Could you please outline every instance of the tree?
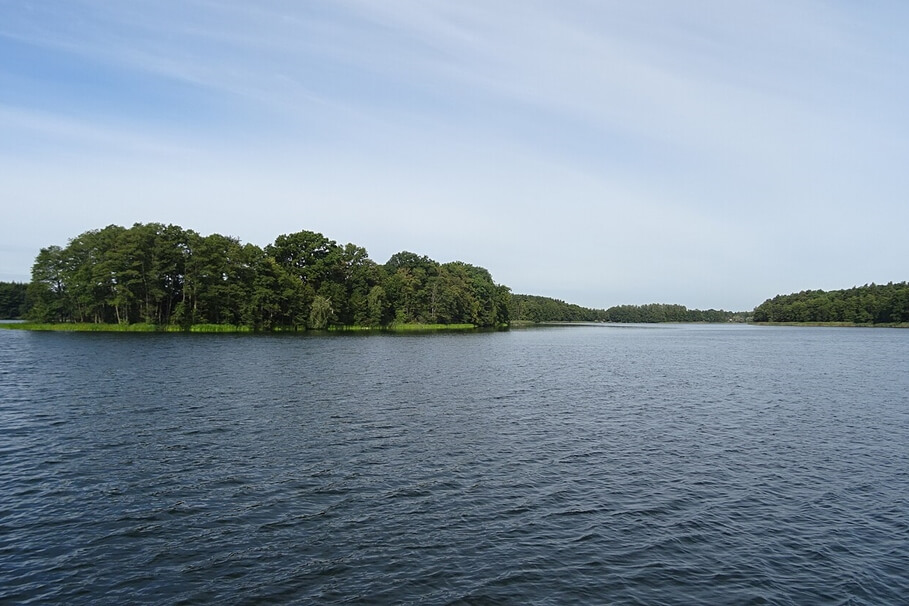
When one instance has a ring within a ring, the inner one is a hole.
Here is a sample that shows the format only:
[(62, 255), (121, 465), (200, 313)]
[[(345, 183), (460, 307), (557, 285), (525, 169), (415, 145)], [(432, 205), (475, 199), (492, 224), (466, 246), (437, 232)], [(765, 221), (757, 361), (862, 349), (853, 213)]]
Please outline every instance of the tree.
[(759, 322), (841, 322), (863, 324), (868, 323), (879, 324), (904, 322), (909, 320), (906, 310), (909, 303), (909, 285), (905, 282), (895, 284), (891, 282), (886, 285), (867, 284), (861, 287), (826, 292), (821, 290), (810, 290), (784, 295), (778, 295), (765, 301), (754, 309), (753, 320)]
[(291, 274), (299, 278), (303, 283), (311, 285), (316, 291), (322, 281), (329, 278), (332, 272), (332, 266), (339, 252), (337, 243), (319, 233), (308, 231), (301, 231), (295, 233), (282, 235), (277, 237), (274, 244), (267, 247), (266, 252)]
[(334, 318), (334, 314), (330, 299), (320, 295), (316, 295), (313, 300), (309, 320), (309, 327), (318, 330), (322, 330), (327, 328)]
[(35, 262), (27, 293), (31, 306), (29, 318), (53, 322), (141, 322), (188, 327), (198, 323), (245, 324), (257, 330), (323, 328), (332, 324), (384, 326), (392, 322), (470, 323), (489, 327), (509, 320), (510, 290), (495, 284), (487, 270), (458, 261), (441, 266), (430, 258), (405, 251), (393, 255), (384, 266), (370, 260), (364, 248), (348, 243), (342, 247), (317, 232), (303, 231), (282, 235), (264, 250), (221, 234), (202, 235), (175, 225), (135, 223), (130, 229), (114, 225), (80, 234), (63, 247), (53, 246), (41, 250)]
[(389, 307), (385, 291), (379, 284), (371, 288), (367, 297), (367, 306), (368, 312), (367, 321), (367, 325), (375, 327), (385, 325), (389, 323), (391, 319), (389, 312)]
[(40, 250), (32, 267), (32, 279), (28, 288), (28, 295), (33, 303), (28, 315), (29, 320), (39, 322), (58, 322), (72, 320), (67, 299), (65, 272), (65, 261), (62, 247), (57, 246), (49, 246)]
[(28, 284), (15, 282), (0, 282), (0, 319), (20, 319), (26, 314), (27, 296)]

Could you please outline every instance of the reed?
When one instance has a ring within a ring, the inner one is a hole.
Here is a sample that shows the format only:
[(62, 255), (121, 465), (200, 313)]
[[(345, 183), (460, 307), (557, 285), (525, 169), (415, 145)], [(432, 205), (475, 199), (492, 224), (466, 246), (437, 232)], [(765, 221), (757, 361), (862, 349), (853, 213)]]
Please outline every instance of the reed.
[(84, 323), (41, 323), (25, 322), (21, 323), (0, 324), (0, 327), (17, 330), (44, 331), (71, 332), (156, 332), (163, 329), (153, 324), (106, 324)]
[[(179, 333), (183, 332), (200, 333), (251, 333), (256, 331), (249, 326), (228, 324), (195, 324), (188, 327), (177, 325), (159, 325), (142, 323), (130, 324), (76, 323), (43, 323), (25, 322), (23, 323), (0, 323), (0, 328), (36, 331), (81, 332), (158, 332)], [(470, 331), (478, 328), (473, 324), (451, 324), (399, 323), (384, 327), (356, 326), (332, 326), (327, 329), (328, 332), (386, 333), (391, 332), (396, 333), (462, 331)], [(288, 327), (276, 327), (266, 332), (311, 332), (304, 329), (295, 330)]]

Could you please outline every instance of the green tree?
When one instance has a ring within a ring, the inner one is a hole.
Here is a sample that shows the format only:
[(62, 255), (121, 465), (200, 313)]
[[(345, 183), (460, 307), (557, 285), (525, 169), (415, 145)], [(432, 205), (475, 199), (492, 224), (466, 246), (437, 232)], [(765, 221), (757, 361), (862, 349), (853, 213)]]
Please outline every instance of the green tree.
[(320, 295), (316, 295), (313, 300), (309, 320), (309, 326), (314, 329), (318, 330), (322, 330), (327, 328), (333, 320), (334, 314), (330, 299)]
[(508, 322), (512, 297), (508, 288), (495, 284), (486, 269), (458, 262), (442, 266), (427, 257), (405, 251), (393, 255), (384, 266), (370, 260), (364, 248), (349, 243), (342, 247), (317, 232), (303, 231), (282, 235), (264, 250), (219, 233), (203, 236), (175, 225), (135, 223), (130, 229), (114, 225), (81, 233), (65, 245), (43, 248), (36, 259), (27, 292), (30, 318), (43, 321), (140, 322), (189, 327), (200, 322), (250, 325), (258, 330), (318, 328), (334, 324), (366, 324), (379, 327), (394, 322), (471, 323), (485, 327)]
[(63, 250), (60, 246), (53, 245), (40, 250), (32, 267), (32, 279), (28, 288), (28, 295), (33, 304), (28, 315), (28, 319), (38, 322), (63, 322), (72, 320), (66, 287), (65, 268), (65, 261)]
[(371, 288), (367, 297), (367, 301), (368, 317), (367, 324), (374, 327), (386, 325), (391, 321), (390, 309), (384, 288), (380, 285), (376, 285)]
[(28, 284), (15, 282), (0, 282), (0, 319), (21, 319), (26, 313)]
[(322, 282), (330, 277), (339, 252), (337, 243), (319, 233), (308, 231), (302, 231), (278, 236), (273, 244), (266, 247), (266, 252), (271, 256), (292, 275), (299, 278), (303, 283), (311, 285), (314, 291), (318, 289)]

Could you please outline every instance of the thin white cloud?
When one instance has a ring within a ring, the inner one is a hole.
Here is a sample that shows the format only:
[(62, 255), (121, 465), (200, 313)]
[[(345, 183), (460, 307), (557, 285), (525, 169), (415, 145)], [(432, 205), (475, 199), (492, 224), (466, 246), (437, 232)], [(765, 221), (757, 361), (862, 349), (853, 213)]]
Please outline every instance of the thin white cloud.
[[(150, 156), (164, 158), (187, 157), (200, 150), (193, 150), (191, 141), (165, 137), (148, 129), (131, 129), (131, 125), (103, 124), (93, 121), (69, 117), (56, 113), (0, 105), (0, 130), (9, 138), (15, 137), (25, 142), (18, 152), (29, 154), (34, 146), (42, 140), (52, 146), (51, 156), (68, 147), (76, 151), (90, 149), (95, 153), (102, 149), (109, 155), (128, 154), (144, 157)], [(46, 149), (41, 153), (48, 154)]]
[[(897, 226), (909, 219), (903, 195), (909, 184), (900, 163), (909, 151), (909, 130), (900, 101), (909, 88), (901, 70), (909, 51), (900, 39), (907, 11), (894, 4), (860, 8), (823, 2), (495, 2), (404, 1), (272, 2), (109, 2), (77, 0), (24, 5), (0, 19), (0, 39), (37, 62), (35, 69), (0, 69), (0, 125), (1, 197), (28, 201), (28, 208), (59, 219), (58, 232), (140, 220), (176, 221), (196, 230), (226, 232), (263, 245), (287, 230), (312, 229), (366, 246), (378, 261), (405, 247), (444, 260), (459, 258), (487, 266), (497, 279), (526, 291), (573, 293), (591, 306), (644, 301), (614, 298), (666, 290), (662, 299), (700, 306), (748, 307), (796, 281), (806, 288), (875, 271), (897, 273), (908, 250)], [(869, 227), (857, 219), (870, 200), (886, 222)], [(60, 241), (37, 232), (30, 237), (41, 246)], [(0, 226), (0, 240), (20, 227)]]

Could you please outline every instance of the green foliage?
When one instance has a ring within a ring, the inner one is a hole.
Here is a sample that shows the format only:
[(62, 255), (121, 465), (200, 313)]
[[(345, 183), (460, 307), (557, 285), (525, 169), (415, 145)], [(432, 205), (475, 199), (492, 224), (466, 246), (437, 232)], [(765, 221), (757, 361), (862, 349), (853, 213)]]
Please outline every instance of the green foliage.
[(597, 322), (606, 320), (605, 311), (586, 308), (560, 300), (552, 298), (532, 295), (518, 294), (511, 294), (508, 309), (510, 319), (514, 321), (536, 322)]
[(899, 324), (909, 322), (909, 286), (906, 282), (892, 283), (885, 285), (870, 284), (845, 290), (824, 291), (820, 290), (808, 290), (786, 295), (778, 295), (755, 308), (752, 319), (757, 322), (803, 323), (882, 324)]
[(24, 283), (10, 282), (0, 282), (0, 319), (19, 319), (23, 317), (27, 309), (27, 297), (28, 285)]
[(159, 325), (146, 323), (124, 324), (90, 323), (43, 323), (28, 322), (12, 324), (0, 324), (0, 328), (18, 330), (72, 332), (181, 332), (204, 333), (227, 333), (250, 332), (251, 328), (245, 325), (223, 324), (195, 324), (185, 327), (174, 325)]
[(331, 324), (334, 318), (334, 312), (332, 308), (330, 299), (321, 295), (317, 295), (314, 299), (311, 308), (309, 322), (309, 327), (318, 330), (324, 330)]
[(712, 309), (706, 310), (689, 309), (685, 306), (674, 304), (646, 304), (637, 306), (629, 305), (615, 306), (605, 310), (606, 320), (610, 322), (631, 323), (688, 323), (697, 322), (710, 323), (745, 322), (746, 313)]
[(360, 324), (374, 327), (388, 324), (391, 320), (390, 310), (385, 291), (380, 285), (376, 285), (371, 288), (367, 297), (367, 312), (366, 321)]
[[(680, 305), (657, 304), (591, 309), (545, 297), (512, 294), (507, 286), (495, 284), (487, 269), (458, 261), (442, 264), (407, 250), (395, 254), (382, 266), (370, 260), (364, 248), (351, 244), (340, 245), (321, 234), (307, 230), (281, 235), (264, 249), (218, 233), (207, 236), (173, 225), (138, 223), (129, 228), (114, 225), (80, 234), (64, 246), (50, 246), (38, 252), (29, 285), (0, 285), (0, 303), (8, 315), (18, 314), (35, 323), (164, 327), (168, 330), (203, 330), (197, 327), (227, 326), (259, 331), (322, 329), (355, 326), (378, 328), (407, 325), (496, 327), (507, 326), (512, 322), (722, 322), (744, 320), (743, 314), (713, 310), (690, 310)], [(870, 306), (843, 304), (843, 309), (859, 322), (909, 315), (909, 297), (893, 297)], [(792, 317), (815, 317), (819, 312), (815, 303), (794, 306)]]
[(0, 327), (8, 329), (19, 330), (73, 332), (158, 332), (168, 328), (146, 323), (127, 324), (92, 323), (88, 322), (80, 322), (60, 323), (27, 322), (16, 324), (2, 324)]
[(745, 320), (745, 314), (720, 310), (690, 310), (681, 305), (665, 304), (629, 305), (615, 306), (605, 310), (586, 308), (555, 299), (529, 295), (511, 295), (509, 309), (512, 321), (541, 322), (607, 322), (622, 323), (703, 322), (718, 323)]
[(745, 322), (745, 314), (712, 309), (707, 310), (689, 309), (683, 305), (670, 305), (659, 303), (654, 303), (647, 305), (620, 305), (606, 309), (592, 309), (554, 299), (529, 295), (512, 295), (509, 310), (512, 321), (529, 322), (609, 322), (632, 323), (671, 322)]
[(467, 324), (484, 328), (508, 324), (508, 288), (494, 283), (487, 270), (460, 262), (444, 264), (406, 251), (393, 255), (384, 266), (369, 259), (366, 250), (351, 243), (341, 246), (319, 233), (304, 231), (282, 235), (264, 249), (218, 234), (206, 236), (172, 225), (138, 223), (128, 228), (113, 225), (78, 235), (64, 247), (52, 246), (40, 250), (32, 269), (32, 280), (25, 290), (29, 303), (27, 316), (32, 322), (131, 326), (146, 325), (178, 330), (195, 330), (200, 326), (229, 326), (260, 330), (304, 330), (356, 325), (386, 327), (392, 324)]

